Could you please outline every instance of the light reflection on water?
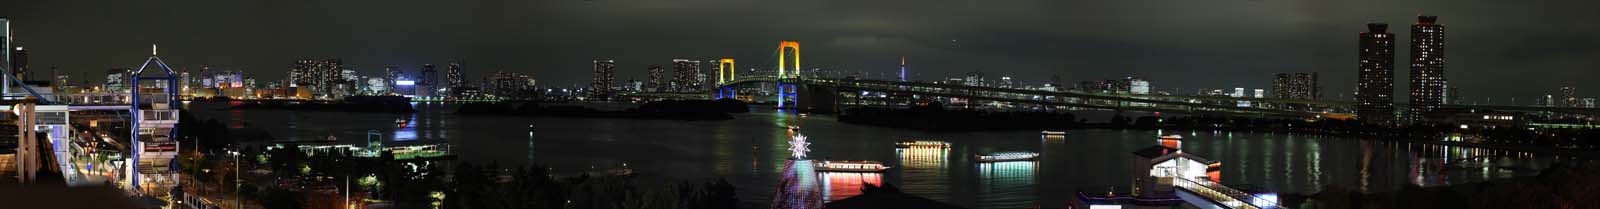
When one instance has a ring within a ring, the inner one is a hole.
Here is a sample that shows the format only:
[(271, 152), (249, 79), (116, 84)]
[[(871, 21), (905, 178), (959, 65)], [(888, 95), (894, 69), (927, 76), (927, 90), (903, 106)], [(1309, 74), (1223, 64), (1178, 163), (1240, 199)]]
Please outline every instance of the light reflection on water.
[(977, 171), (980, 178), (978, 186), (979, 200), (979, 206), (986, 208), (1032, 208), (1038, 198), (1035, 184), (1038, 171), (1038, 162), (1032, 161), (1012, 161), (1004, 162), (977, 163)]
[(846, 198), (862, 194), (862, 189), (869, 185), (882, 185), (882, 174), (876, 173), (838, 172), (822, 172), (823, 188), (824, 195), (827, 197), (827, 201), (832, 201)]
[(911, 147), (909, 148), (897, 148), (896, 153), (899, 159), (899, 166), (897, 166), (904, 183), (895, 185), (904, 192), (922, 195), (933, 200), (949, 200), (949, 187), (948, 161), (949, 148), (921, 147)]
[[(1023, 206), (1060, 207), (1076, 190), (1115, 187), (1123, 191), (1131, 182), (1132, 151), (1156, 144), (1157, 131), (1129, 130), (1070, 130), (1066, 137), (1041, 139), (1037, 131), (929, 132), (845, 124), (823, 114), (796, 118), (762, 109), (727, 121), (690, 121), (581, 118), (538, 118), (454, 115), (453, 105), (418, 104), (419, 113), (410, 115), (394, 114), (211, 109), (196, 101), (197, 116), (264, 129), (280, 139), (320, 139), (332, 133), (345, 143), (364, 144), (366, 130), (385, 132), (386, 142), (450, 143), (461, 161), (521, 165), (533, 161), (553, 167), (557, 172), (580, 170), (594, 166), (627, 163), (643, 178), (654, 181), (699, 181), (723, 177), (736, 185), (744, 208), (769, 206), (787, 155), (787, 125), (799, 126), (812, 142), (812, 155), (819, 159), (880, 161), (895, 166), (878, 177), (879, 181), (899, 187), (908, 193), (972, 208)], [(1554, 155), (1402, 142), (1362, 140), (1334, 137), (1238, 132), (1184, 131), (1184, 150), (1222, 162), (1221, 182), (1231, 185), (1246, 184), (1281, 193), (1314, 192), (1329, 184), (1370, 192), (1395, 190), (1407, 184), (1435, 185), (1530, 175), (1556, 161)], [(1042, 155), (1033, 163), (980, 164), (971, 161), (971, 155), (1003, 150), (1037, 151)], [(950, 149), (895, 149), (894, 142), (914, 139), (935, 139), (952, 143)], [(396, 128), (395, 118), (412, 118), (406, 128)], [(528, 134), (530, 124), (536, 129), (534, 137)]]

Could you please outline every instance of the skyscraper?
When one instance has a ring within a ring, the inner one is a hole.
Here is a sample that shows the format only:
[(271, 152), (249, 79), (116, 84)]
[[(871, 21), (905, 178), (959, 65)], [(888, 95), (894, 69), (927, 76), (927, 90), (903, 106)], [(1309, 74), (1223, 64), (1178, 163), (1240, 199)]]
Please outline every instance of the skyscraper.
[(1582, 103), (1576, 94), (1576, 88), (1571, 86), (1567, 86), (1560, 88), (1562, 95), (1561, 101), (1562, 105), (1560, 106), (1569, 107), (1582, 107)]
[(419, 74), (417, 75), (416, 88), (415, 94), (418, 96), (434, 96), (438, 85), (437, 74), (435, 66), (431, 64), (424, 64)]
[(673, 59), (675, 74), (673, 84), (673, 89), (676, 91), (693, 91), (700, 90), (702, 84), (699, 82), (700, 66), (699, 68), (700, 61), (685, 59)]
[(1391, 126), (1395, 125), (1393, 99), (1394, 39), (1393, 34), (1387, 32), (1387, 24), (1381, 23), (1371, 23), (1367, 25), (1369, 30), (1359, 34), (1359, 61), (1358, 82), (1356, 94), (1357, 106), (1356, 104), (1357, 114), (1364, 123), (1371, 125)]
[(1439, 107), (1443, 101), (1445, 73), (1444, 68), (1445, 63), (1444, 54), (1444, 26), (1437, 23), (1437, 16), (1418, 16), (1418, 22), (1412, 26), (1410, 61), (1411, 66), (1410, 79), (1410, 110), (1408, 116), (1412, 123), (1422, 122), (1422, 115), (1431, 112)]
[(450, 96), (461, 96), (462, 92), (466, 89), (466, 85), (465, 76), (460, 62), (452, 60), (447, 67), (447, 79), (449, 92)]
[(385, 70), (385, 75), (384, 80), (385, 86), (389, 86), (386, 93), (391, 93), (396, 91), (395, 87), (395, 83), (400, 80), (403, 74), (402, 70), (396, 65), (389, 65), (384, 68)]
[(599, 100), (607, 100), (613, 92), (614, 70), (615, 64), (613, 60), (607, 60), (603, 61), (595, 60), (593, 67), (593, 80), (590, 85), (591, 90), (590, 91), (592, 98)]
[(645, 85), (645, 91), (650, 92), (660, 92), (664, 89), (662, 84), (667, 83), (666, 78), (663, 78), (664, 70), (661, 66), (657, 65), (650, 65), (648, 68), (648, 78)]
[(419, 85), (436, 85), (438, 81), (437, 80), (437, 74), (435, 66), (431, 64), (424, 64), (421, 69), (417, 83)]

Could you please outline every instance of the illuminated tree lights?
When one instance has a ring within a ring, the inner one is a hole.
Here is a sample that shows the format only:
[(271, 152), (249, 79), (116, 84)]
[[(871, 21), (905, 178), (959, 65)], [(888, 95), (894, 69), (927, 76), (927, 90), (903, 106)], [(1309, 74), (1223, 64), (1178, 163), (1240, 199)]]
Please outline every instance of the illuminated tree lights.
[(803, 159), (806, 157), (806, 153), (810, 151), (808, 147), (810, 143), (806, 140), (807, 138), (802, 134), (796, 134), (796, 136), (789, 142), (790, 146), (789, 151), (791, 151), (791, 156), (795, 159)]

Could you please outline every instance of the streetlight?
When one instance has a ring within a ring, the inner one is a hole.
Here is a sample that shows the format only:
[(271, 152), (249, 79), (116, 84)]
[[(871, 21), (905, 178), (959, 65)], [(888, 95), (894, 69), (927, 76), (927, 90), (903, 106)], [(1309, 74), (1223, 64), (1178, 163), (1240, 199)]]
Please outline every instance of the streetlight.
[(228, 151), (234, 158), (235, 170), (235, 201), (236, 199), (235, 209), (239, 209), (242, 208), (242, 200), (239, 195), (241, 191), (239, 190), (240, 186), (240, 181), (242, 180), (239, 174), (239, 162), (238, 158), (241, 153), (234, 151)]

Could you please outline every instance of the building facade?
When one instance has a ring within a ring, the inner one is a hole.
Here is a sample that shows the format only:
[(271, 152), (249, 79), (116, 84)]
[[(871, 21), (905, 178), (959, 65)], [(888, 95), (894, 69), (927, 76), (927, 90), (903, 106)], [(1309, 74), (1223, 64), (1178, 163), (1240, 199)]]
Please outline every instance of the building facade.
[(671, 85), (673, 90), (677, 92), (688, 92), (701, 90), (703, 87), (699, 77), (700, 71), (700, 61), (687, 59), (673, 59), (674, 67), (674, 78)]
[(664, 73), (664, 70), (662, 66), (656, 65), (650, 65), (648, 68), (648, 74), (649, 74), (644, 86), (644, 91), (651, 92), (660, 92), (665, 88), (662, 88), (663, 84), (669, 82), (663, 77)]
[(1419, 16), (1417, 23), (1413, 24), (1411, 32), (1410, 69), (1410, 83), (1409, 87), (1410, 105), (1409, 118), (1412, 123), (1422, 122), (1421, 116), (1438, 109), (1444, 100), (1445, 80), (1445, 55), (1444, 44), (1445, 27), (1437, 22), (1437, 16)]
[(457, 61), (451, 61), (447, 66), (447, 85), (449, 96), (456, 97), (462, 96), (463, 92), (467, 89), (467, 84), (461, 62)]
[(1583, 106), (1580, 99), (1577, 96), (1576, 92), (1576, 88), (1571, 86), (1561, 87), (1561, 92), (1562, 96), (1561, 101), (1564, 107), (1581, 107)]
[(335, 84), (340, 81), (340, 70), (343, 68), (341, 59), (305, 59), (296, 61), (290, 71), (289, 79), (291, 87), (305, 88), (310, 89), (313, 95), (328, 95), (334, 93)]
[(1291, 99), (1316, 100), (1321, 98), (1321, 90), (1318, 84), (1318, 74), (1315, 72), (1303, 72), (1299, 73), (1277, 73), (1273, 82), (1272, 91), (1274, 98)]
[(1394, 113), (1393, 95), (1394, 47), (1394, 35), (1387, 32), (1387, 24), (1379, 23), (1372, 23), (1367, 25), (1369, 31), (1360, 33), (1359, 42), (1359, 62), (1358, 81), (1356, 95), (1356, 112), (1361, 121), (1370, 125), (1392, 126), (1396, 124)]
[(615, 93), (614, 76), (614, 72), (615, 64), (614, 60), (604, 60), (606, 61), (595, 60), (593, 66), (593, 78), (590, 87), (590, 97), (599, 100), (606, 100)]

